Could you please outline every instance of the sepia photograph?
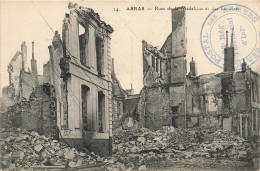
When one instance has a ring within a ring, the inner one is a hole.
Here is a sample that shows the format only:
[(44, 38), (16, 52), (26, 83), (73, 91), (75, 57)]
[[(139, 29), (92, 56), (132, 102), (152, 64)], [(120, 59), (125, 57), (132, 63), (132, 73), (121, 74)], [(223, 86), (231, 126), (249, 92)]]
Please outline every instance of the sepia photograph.
[(255, 171), (260, 170), (259, 158), (260, 112), (260, 60), (260, 2), (256, 0), (223, 1), (179, 1), (137, 1), (133, 0), (119, 1), (96, 1), (92, 0), (72, 1), (8, 1), (0, 1), (0, 142), (1, 146), (0, 157), (0, 170), (7, 171), (49, 171), (65, 170), (100, 171), (217, 171)]

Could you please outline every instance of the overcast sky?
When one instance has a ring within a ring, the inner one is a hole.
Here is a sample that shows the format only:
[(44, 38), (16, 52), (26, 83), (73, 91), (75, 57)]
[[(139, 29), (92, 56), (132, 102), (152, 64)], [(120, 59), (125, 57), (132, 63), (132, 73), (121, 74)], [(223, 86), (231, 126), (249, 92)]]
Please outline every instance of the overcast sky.
[[(165, 2), (146, 3), (128, 2), (105, 3), (97, 2), (78, 2), (79, 5), (91, 8), (96, 12), (100, 14), (101, 19), (114, 28), (114, 32), (112, 33), (111, 54), (115, 61), (115, 71), (124, 89), (129, 89), (132, 82), (136, 94), (140, 91), (143, 86), (142, 80), (143, 76), (142, 71), (142, 46), (141, 41), (145, 40), (149, 43), (160, 48), (163, 44), (167, 37), (171, 32), (171, 14), (170, 10), (154, 11), (155, 6), (167, 8), (177, 6), (207, 7), (211, 8), (220, 6), (225, 3), (201, 3), (191, 2), (187, 3)], [(68, 8), (68, 2), (2, 2), (1, 7), (1, 87), (8, 85), (8, 77), (7, 66), (10, 61), (16, 52), (20, 50), (21, 41), (26, 41), (28, 52), (27, 62), (30, 66), (31, 54), (31, 42), (35, 41), (35, 56), (38, 63), (38, 73), (42, 75), (43, 65), (49, 58), (48, 45), (51, 45), (53, 34), (41, 16), (40, 11), (54, 31), (57, 30), (61, 33), (62, 24), (65, 14), (69, 12)], [(202, 50), (200, 42), (200, 33), (202, 25), (207, 16), (212, 11), (200, 11), (192, 10), (186, 12), (187, 38), (188, 42), (187, 47), (187, 62), (191, 62), (191, 56), (196, 60), (198, 74), (215, 73), (223, 71), (214, 65), (207, 59)], [(154, 10), (148, 11), (127, 11), (126, 8), (132, 6), (143, 7), (146, 9), (150, 7)], [(250, 8), (259, 14), (259, 4), (255, 3), (240, 3)], [(259, 60), (251, 67), (260, 74)], [(114, 11), (114, 7), (120, 9), (120, 12)], [(254, 34), (248, 31), (247, 35)], [(259, 43), (256, 45), (259, 47)]]

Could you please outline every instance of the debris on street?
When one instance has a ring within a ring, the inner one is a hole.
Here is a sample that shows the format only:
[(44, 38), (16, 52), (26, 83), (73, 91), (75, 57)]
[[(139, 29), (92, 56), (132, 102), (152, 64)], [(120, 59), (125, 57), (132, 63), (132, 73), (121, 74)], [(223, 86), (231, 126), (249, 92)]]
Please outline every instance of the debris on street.
[(148, 154), (149, 157), (154, 157), (151, 153), (155, 154), (155, 158), (164, 158), (164, 157), (177, 155), (186, 158), (196, 157), (215, 158), (220, 158), (239, 159), (241, 160), (249, 158), (249, 155), (252, 151), (252, 146), (249, 142), (229, 131), (223, 130), (199, 130), (193, 129), (193, 130), (170, 127), (163, 127), (163, 129), (153, 132), (145, 128), (130, 130), (121, 130), (115, 131), (114, 140), (113, 152), (116, 154), (136, 154), (140, 153)]
[(128, 130), (117, 130), (114, 132), (113, 147), (113, 157), (101, 157), (93, 153), (86, 150), (83, 152), (69, 146), (57, 140), (40, 135), (36, 132), (31, 132), (18, 128), (2, 129), (1, 133), (2, 137), (0, 141), (2, 154), (1, 161), (2, 168), (11, 170), (16, 169), (40, 168), (40, 167), (61, 169), (72, 168), (72, 169), (97, 167), (97, 170), (116, 171), (141, 171), (145, 170), (156, 163), (162, 161), (170, 163), (173, 161), (179, 163), (183, 160), (191, 159), (200, 161), (203, 157), (207, 162), (221, 160), (225, 161), (232, 160), (243, 165), (243, 161), (250, 159), (250, 155), (253, 150), (253, 145), (248, 141), (228, 131), (222, 130), (193, 130), (170, 127), (163, 127), (163, 129), (155, 131), (150, 131), (149, 129), (143, 128)]
[[(71, 167), (71, 168), (79, 166), (90, 166), (95, 165), (101, 160), (97, 161), (100, 157), (93, 153), (85, 152), (80, 152), (73, 148), (69, 147), (65, 144), (56, 140), (39, 135), (37, 132), (29, 132), (25, 130), (18, 128), (12, 128), (10, 129), (3, 129), (1, 134), (2, 136), (1, 141), (1, 153), (2, 155), (1, 160), (3, 168), (9, 168), (9, 170), (13, 168), (20, 169), (27, 167), (38, 165), (39, 166), (60, 166)], [(101, 162), (104, 160), (102, 158)]]

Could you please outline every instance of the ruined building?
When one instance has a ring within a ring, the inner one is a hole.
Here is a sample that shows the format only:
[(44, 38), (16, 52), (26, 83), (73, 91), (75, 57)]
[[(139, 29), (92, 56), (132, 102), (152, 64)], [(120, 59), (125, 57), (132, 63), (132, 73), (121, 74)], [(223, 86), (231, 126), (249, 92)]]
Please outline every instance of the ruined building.
[(187, 53), (186, 42), (186, 35), (185, 12), (186, 11), (182, 8), (172, 10), (172, 32), (168, 37), (160, 50), (144, 41), (142, 42), (143, 46), (143, 82), (144, 86), (140, 94), (140, 99), (138, 103), (138, 108), (137, 112), (139, 116), (141, 126), (151, 129), (158, 129), (169, 124), (175, 127), (191, 128), (200, 126), (212, 127), (216, 127), (237, 132), (242, 136), (246, 137), (259, 131), (259, 93), (258, 89), (259, 85), (259, 74), (246, 67), (246, 60), (242, 65), (242, 71), (234, 71), (234, 61), (233, 32), (231, 35), (231, 42), (229, 47), (228, 42), (228, 31), (227, 34), (227, 44), (224, 50), (224, 72), (216, 74), (205, 74), (197, 76), (195, 58), (190, 63), (190, 73), (187, 75), (186, 60), (185, 58)]
[[(19, 111), (23, 105), (18, 105), (18, 109), (19, 116), (32, 115), (29, 119), (34, 118), (35, 123), (38, 123), (37, 119), (44, 118), (45, 122), (57, 132), (53, 131), (60, 138), (73, 146), (83, 147), (100, 154), (105, 155), (111, 154), (112, 140), (112, 88), (111, 69), (112, 63), (110, 53), (110, 47), (111, 35), (113, 28), (100, 19), (100, 16), (91, 9), (69, 3), (69, 14), (65, 14), (62, 29), (62, 38), (56, 30), (52, 43), (48, 48), (49, 49), (50, 59), (43, 66), (43, 75), (38, 75), (36, 59), (34, 55), (34, 43), (32, 44), (33, 48), (31, 63), (31, 72), (28, 68), (27, 63), (27, 52), (25, 43), (22, 43), (21, 52), (17, 52), (8, 67), (10, 79), (10, 86), (3, 88), (3, 95), (11, 98), (17, 103), (22, 103), (27, 100), (31, 106), (28, 109), (29, 114), (24, 114), (24, 110)], [(29, 129), (26, 122), (21, 119), (20, 127), (32, 130), (40, 130), (45, 134), (43, 130), (47, 124), (35, 124), (36, 128)], [(45, 97), (51, 99), (51, 104), (46, 103), (44, 104), (38, 99), (44, 99)], [(42, 112), (35, 113), (31, 109), (41, 106)], [(54, 106), (55, 110), (50, 114), (46, 114), (42, 111), (47, 111)], [(10, 114), (11, 108), (5, 112), (8, 117)], [(41, 94), (37, 89), (42, 89)]]
[(73, 144), (80, 143), (85, 146), (94, 151), (101, 152), (104, 154), (109, 154), (109, 146), (111, 146), (112, 130), (112, 105), (111, 101), (112, 95), (111, 67), (110, 44), (111, 38), (110, 36), (113, 31), (112, 27), (101, 20), (98, 14), (91, 9), (82, 7), (70, 6), (70, 13), (65, 15), (65, 18), (63, 22), (63, 56), (60, 61), (61, 75), (62, 79), (60, 92), (63, 92), (61, 96), (62, 105), (61, 106), (61, 117), (58, 125), (61, 129), (61, 133), (66, 140)]
[(17, 51), (16, 53), (10, 62), (8, 66), (9, 80), (9, 86), (4, 87), (2, 91), (3, 91), (3, 96), (11, 98), (16, 101), (23, 99), (29, 99), (30, 94), (36, 86), (44, 83), (47, 82), (46, 77), (41, 75), (38, 75), (37, 67), (37, 63), (36, 59), (34, 55), (34, 42), (32, 42), (32, 52), (31, 67), (31, 71), (27, 64), (27, 46), (25, 42), (23, 42), (21, 46), (21, 51)]

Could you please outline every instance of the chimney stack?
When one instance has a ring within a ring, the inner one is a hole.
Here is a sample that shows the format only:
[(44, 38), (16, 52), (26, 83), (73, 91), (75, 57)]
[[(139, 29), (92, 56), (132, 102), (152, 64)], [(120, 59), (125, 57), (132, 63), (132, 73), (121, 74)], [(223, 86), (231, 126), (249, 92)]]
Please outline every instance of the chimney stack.
[(32, 59), (34, 59), (34, 42), (32, 42)]
[(32, 53), (31, 66), (31, 70), (34, 75), (38, 75), (37, 68), (37, 61), (35, 60), (34, 53), (34, 42), (32, 42)]
[(228, 46), (228, 31), (226, 31), (226, 49)]
[(235, 70), (234, 65), (234, 61), (235, 57), (234, 54), (233, 39), (233, 30), (232, 28), (231, 38), (231, 42), (230, 46), (231, 45), (229, 48), (228, 44), (228, 31), (226, 31), (226, 47), (224, 49), (224, 72), (229, 71), (233, 71)]
[(49, 45), (51, 46), (48, 46), (50, 57), (50, 62), (49, 60), (50, 67), (49, 65), (50, 69), (51, 75), (53, 75), (53, 77), (50, 77), (50, 82), (53, 86), (54, 85), (56, 84), (55, 79), (56, 76), (55, 71), (54, 57), (53, 54), (53, 46)]
[(234, 26), (232, 29), (231, 36), (231, 40), (230, 47), (233, 47), (233, 40), (234, 30)]
[(194, 62), (193, 58), (192, 56), (192, 61), (190, 63), (190, 76), (196, 76), (196, 69), (195, 60)]
[(134, 93), (133, 87), (131, 82), (130, 84), (131, 86), (131, 95), (135, 94)]
[(23, 60), (22, 63), (23, 61), (23, 66), (22, 66), (24, 71), (28, 71), (27, 60), (27, 47), (25, 41), (23, 41), (21, 47), (21, 52), (23, 56)]
[(246, 71), (247, 63), (246, 65), (245, 59), (243, 59), (243, 63), (241, 65), (243, 73), (244, 72)]

